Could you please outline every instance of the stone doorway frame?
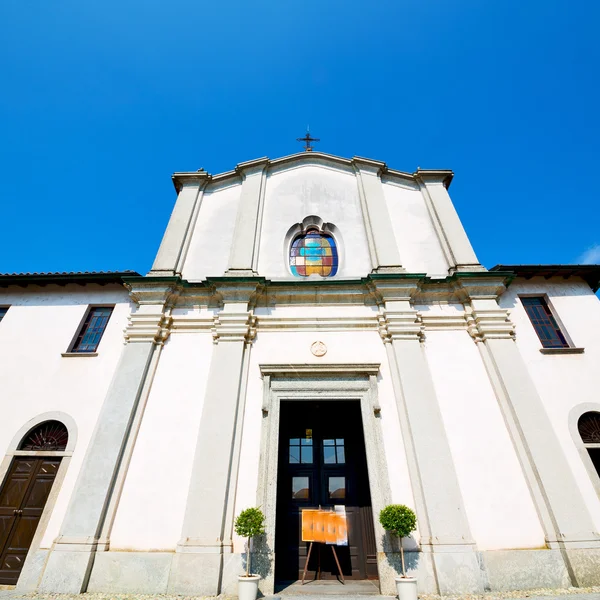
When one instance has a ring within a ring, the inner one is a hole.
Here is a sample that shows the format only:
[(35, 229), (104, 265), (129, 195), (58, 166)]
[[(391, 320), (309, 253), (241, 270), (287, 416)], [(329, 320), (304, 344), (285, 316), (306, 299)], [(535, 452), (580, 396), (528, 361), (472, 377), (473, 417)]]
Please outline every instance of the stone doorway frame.
[(275, 576), (275, 540), (280, 411), (281, 401), (341, 401), (356, 400), (360, 402), (369, 484), (373, 514), (380, 588), (383, 593), (394, 589), (394, 571), (387, 559), (387, 553), (392, 550), (386, 542), (386, 535), (377, 518), (381, 509), (390, 502), (391, 494), (380, 420), (381, 409), (378, 399), (378, 385), (379, 363), (353, 364), (259, 364), (263, 382), (263, 398), (257, 504), (263, 510), (266, 520), (266, 546), (256, 550), (263, 555), (262, 562), (265, 568), (261, 582), (261, 591), (266, 595), (274, 593)]

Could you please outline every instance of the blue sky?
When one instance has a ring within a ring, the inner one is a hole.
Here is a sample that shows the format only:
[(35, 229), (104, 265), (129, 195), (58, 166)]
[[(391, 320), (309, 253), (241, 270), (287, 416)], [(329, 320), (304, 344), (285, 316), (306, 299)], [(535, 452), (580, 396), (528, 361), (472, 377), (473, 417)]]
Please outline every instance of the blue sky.
[(599, 197), (597, 179), (600, 147), (598, 2), (519, 0), (431, 0), (363, 2), (349, 0), (260, 1), (249, 2), (4, 0), (0, 6), (0, 203), (1, 209), (0, 272), (134, 269), (144, 273), (150, 268), (175, 199), (170, 173), (203, 167), (213, 174), (231, 169), (236, 163), (265, 155), (273, 158), (299, 151), (297, 141), (309, 123), (322, 151), (347, 157), (358, 155), (382, 160), (394, 169), (449, 168), (456, 172), (450, 192), (482, 264), (600, 262)]

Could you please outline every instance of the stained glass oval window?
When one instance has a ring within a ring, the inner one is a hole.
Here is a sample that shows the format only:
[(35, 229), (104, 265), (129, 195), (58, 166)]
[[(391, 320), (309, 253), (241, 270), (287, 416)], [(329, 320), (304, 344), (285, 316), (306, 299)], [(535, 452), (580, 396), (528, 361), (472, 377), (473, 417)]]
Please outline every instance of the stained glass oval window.
[(20, 445), (19, 450), (40, 451), (64, 451), (68, 441), (68, 432), (64, 424), (58, 421), (51, 420), (38, 425), (25, 436)]
[(310, 229), (306, 233), (296, 237), (291, 246), (290, 251), (290, 268), (293, 275), (301, 277), (307, 277), (313, 274), (317, 274), (323, 277), (332, 277), (337, 273), (338, 267), (338, 253), (336, 244), (334, 238), (330, 235), (319, 231), (315, 229)]

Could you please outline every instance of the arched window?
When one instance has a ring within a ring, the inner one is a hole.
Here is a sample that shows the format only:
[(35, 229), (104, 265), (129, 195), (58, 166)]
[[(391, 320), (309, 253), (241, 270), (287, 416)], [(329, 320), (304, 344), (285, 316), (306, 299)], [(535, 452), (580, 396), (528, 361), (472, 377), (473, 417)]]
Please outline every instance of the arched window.
[(289, 263), (292, 274), (299, 277), (307, 277), (313, 274), (317, 274), (323, 277), (333, 277), (338, 271), (338, 252), (335, 240), (330, 234), (322, 232), (316, 228), (310, 228), (293, 240), (290, 249)]
[(578, 419), (578, 430), (584, 445), (595, 468), (600, 477), (600, 412), (586, 412)]
[(37, 425), (24, 437), (19, 447), (19, 450), (38, 451), (64, 451), (67, 445), (68, 439), (68, 432), (65, 426), (60, 421), (50, 420)]

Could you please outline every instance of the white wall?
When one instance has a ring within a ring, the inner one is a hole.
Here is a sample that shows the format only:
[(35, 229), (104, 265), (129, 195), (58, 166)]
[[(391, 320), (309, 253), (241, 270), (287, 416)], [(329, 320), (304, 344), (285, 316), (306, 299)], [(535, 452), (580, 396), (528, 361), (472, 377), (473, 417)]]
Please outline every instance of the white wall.
[(422, 193), (418, 190), (409, 188), (398, 184), (387, 182), (383, 185), (385, 198), (403, 266), (408, 272), (425, 273), (431, 276), (439, 275), (448, 276), (449, 265), (444, 255)]
[(146, 407), (114, 523), (111, 539), (111, 550), (174, 550), (181, 534), (209, 367), (213, 348), (211, 331), (188, 333), (173, 332), (163, 348)]
[(472, 534), (480, 550), (544, 547), (544, 535), (521, 468), (476, 344), (465, 330), (427, 331), (425, 345), (427, 356)]
[[(11, 305), (0, 325), (0, 403), (3, 407), (0, 423), (0, 452), (4, 453), (19, 429), (36, 416), (51, 411), (61, 411), (73, 417), (77, 428), (77, 442), (71, 462), (41, 544), (42, 548), (49, 548), (57, 535), (103, 401), (123, 347), (123, 334), (130, 308), (128, 292), (119, 285), (102, 286), (91, 284), (84, 287), (77, 285), (18, 288), (14, 286), (0, 291), (0, 305)], [(81, 324), (87, 309), (90, 304), (116, 304), (98, 348), (98, 357), (62, 357), (61, 353), (66, 352)]]
[(188, 253), (182, 271), (183, 278), (192, 281), (199, 281), (210, 276), (222, 276), (227, 269), (234, 231), (241, 190), (240, 183), (210, 191), (204, 193), (196, 224), (193, 232)]
[[(295, 163), (267, 174), (259, 244), (258, 271), (261, 276), (271, 279), (291, 279), (285, 239), (290, 228), (308, 216), (315, 215), (336, 226), (340, 263), (337, 278), (363, 277), (372, 271), (372, 267), (356, 175), (348, 169), (319, 165)], [(242, 184), (233, 178), (232, 183), (209, 186), (204, 194), (182, 274), (184, 278), (195, 281), (211, 276), (222, 276), (227, 269), (238, 211)], [(403, 265), (410, 272), (419, 272), (431, 275), (447, 275), (449, 266), (443, 252), (422, 194), (415, 188), (387, 180), (381, 184)]]
[(340, 266), (336, 278), (364, 276), (372, 271), (355, 174), (320, 166), (298, 166), (293, 168), (272, 174), (268, 177), (266, 191), (259, 259), (259, 273), (268, 278), (292, 278), (287, 266), (288, 257), (285, 252), (284, 241), (288, 230), (308, 216), (315, 215), (336, 226), (340, 232), (344, 255), (340, 257)]
[[(600, 411), (600, 312), (600, 302), (585, 283), (573, 278), (566, 280), (559, 278), (548, 280), (540, 277), (529, 280), (517, 279), (500, 299), (501, 307), (511, 310), (511, 318), (516, 327), (516, 343), (525, 361), (573, 472), (598, 530), (600, 530), (600, 501), (577, 450), (568, 426), (569, 413), (578, 405), (586, 403), (596, 403)], [(562, 330), (572, 341), (575, 346), (585, 348), (585, 354), (561, 355), (545, 355), (540, 352), (541, 343), (518, 297), (521, 294), (546, 295), (554, 314), (560, 321)]]

